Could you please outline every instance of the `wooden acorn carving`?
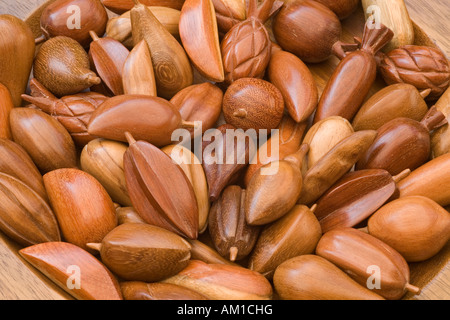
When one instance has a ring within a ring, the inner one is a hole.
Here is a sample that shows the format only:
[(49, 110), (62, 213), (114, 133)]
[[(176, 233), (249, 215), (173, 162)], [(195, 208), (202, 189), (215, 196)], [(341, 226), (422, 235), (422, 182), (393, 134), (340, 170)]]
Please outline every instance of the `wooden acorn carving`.
[[(317, 245), (316, 254), (326, 259), (340, 268), (361, 285), (365, 286), (372, 281), (376, 281), (380, 283), (372, 289), (373, 292), (380, 295), (389, 300), (397, 300), (404, 296), (408, 290), (416, 294), (420, 292), (419, 288), (409, 283), (410, 279), (410, 274), (409, 267), (405, 259), (395, 250), (380, 240), (369, 234), (353, 228), (338, 228), (324, 234)], [(375, 280), (370, 278), (376, 268), (378, 275), (374, 276)]]
[(101, 83), (101, 79), (90, 69), (90, 64), (88, 55), (81, 45), (77, 41), (65, 36), (57, 36), (46, 41), (42, 45), (35, 58), (33, 67), (34, 77), (45, 87), (56, 96), (60, 97), (75, 94), (93, 86)]
[(208, 228), (215, 247), (222, 256), (226, 257), (231, 261), (241, 260), (247, 256), (252, 250), (259, 236), (260, 228), (256, 226), (251, 226), (247, 224), (244, 211), (246, 193), (245, 189), (241, 189), (238, 185), (231, 185), (224, 190), (218, 200), (214, 202), (210, 210)]
[(309, 148), (308, 144), (303, 144), (295, 153), (277, 161), (275, 161), (263, 166), (254, 173), (247, 187), (247, 192), (245, 204), (246, 221), (251, 225), (263, 225), (274, 221), (280, 218), (290, 211), (295, 205), (302, 191), (303, 183), (301, 168), (303, 159)]
[(398, 199), (388, 203), (375, 212), (370, 218), (368, 222), (368, 233), (381, 240), (396, 250), (409, 262), (414, 262), (423, 261), (430, 258), (439, 252), (447, 243), (450, 238), (450, 213), (434, 201), (426, 197), (418, 196), (411, 196)]
[(188, 57), (183, 47), (167, 30), (158, 20), (148, 7), (137, 0), (133, 0), (135, 5), (131, 10), (131, 19), (133, 39), (134, 44), (137, 45), (141, 40), (145, 40), (149, 48), (152, 59), (158, 95), (166, 99), (172, 98), (177, 92), (193, 83), (193, 71)]
[(450, 65), (444, 54), (438, 49), (426, 46), (406, 45), (395, 49), (385, 54), (379, 54), (379, 62), (378, 62), (380, 73), (387, 84), (404, 83), (408, 83), (415, 86), (419, 91), (431, 89), (431, 93), (427, 96), (427, 100), (433, 101), (439, 98), (450, 85)]
[(409, 169), (393, 177), (386, 170), (380, 169), (368, 169), (364, 170), (359, 170), (346, 174), (335, 184), (327, 190), (323, 196), (316, 201), (317, 207), (315, 213), (320, 223), (323, 233), (339, 227), (355, 227), (366, 219), (392, 197), (398, 196), (397, 183), (411, 173)]
[(393, 32), (385, 26), (381, 24), (380, 28), (374, 28), (368, 23), (366, 23), (360, 49), (349, 53), (344, 56), (328, 81), (319, 102), (314, 119), (315, 123), (330, 116), (338, 115), (351, 121), (358, 111), (362, 104), (376, 78), (377, 70), (377, 66), (375, 54), (391, 40), (393, 36)]
[[(43, 35), (47, 39), (57, 36), (67, 36), (79, 42), (83, 47), (87, 47), (92, 41), (91, 37), (89, 33), (91, 30), (102, 37), (105, 32), (108, 19), (108, 14), (105, 8), (102, 4), (100, 0), (57, 0), (46, 7), (42, 13), (40, 20), (40, 25)], [(73, 17), (75, 12), (80, 21), (76, 21)]]
[(271, 41), (267, 30), (263, 24), (283, 5), (283, 2), (274, 0), (264, 0), (262, 4), (258, 6), (258, 0), (250, 0), (248, 3), (246, 20), (234, 25), (227, 33), (224, 37), (221, 44), (221, 49), (225, 74), (225, 81), (228, 85), (238, 79), (247, 77), (256, 78), (262, 78), (271, 56)]
[(397, 118), (390, 121), (378, 129), (377, 137), (373, 143), (358, 162), (356, 166), (356, 170), (365, 169), (386, 169), (390, 174), (395, 175), (406, 169), (414, 170), (426, 162), (430, 157), (431, 149), (430, 132), (442, 125), (446, 123), (445, 115), (433, 106), (420, 122), (406, 118)]
[(91, 135), (87, 132), (87, 128), (92, 112), (109, 98), (99, 93), (91, 92), (80, 93), (63, 97), (59, 99), (56, 97), (34, 78), (30, 82), (30, 87), (32, 87), (32, 95), (21, 95), (24, 100), (32, 104), (41, 110), (57, 119), (67, 130), (71, 135), (75, 143), (79, 146), (83, 146), (97, 137)]

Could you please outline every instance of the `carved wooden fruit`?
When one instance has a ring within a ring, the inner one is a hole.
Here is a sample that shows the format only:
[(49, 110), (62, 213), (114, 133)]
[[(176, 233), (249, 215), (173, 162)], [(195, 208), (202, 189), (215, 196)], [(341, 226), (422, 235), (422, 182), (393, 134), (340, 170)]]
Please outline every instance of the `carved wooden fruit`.
[(409, 174), (410, 170), (408, 169), (393, 178), (386, 170), (380, 169), (367, 169), (354, 171), (346, 174), (335, 184), (327, 190), (323, 196), (317, 200), (317, 208), (315, 213), (320, 222), (323, 234), (338, 227), (353, 227), (362, 222), (372, 214), (393, 196), (398, 196), (396, 183)]
[(210, 235), (215, 247), (220, 254), (232, 261), (241, 260), (247, 256), (252, 250), (258, 238), (260, 228), (248, 225), (245, 218), (245, 213), (244, 209), (246, 192), (245, 190), (236, 185), (232, 185), (225, 188), (218, 200), (214, 202), (210, 210), (208, 228)]
[(315, 255), (302, 255), (290, 259), (282, 263), (276, 270), (274, 276), (274, 286), (276, 291), (283, 300), (385, 300), (370, 290), (360, 285), (332, 263), (322, 257)]
[(244, 130), (255, 129), (257, 132), (262, 129), (270, 130), (276, 128), (280, 123), (282, 119), (284, 110), (284, 101), (281, 92), (272, 84), (264, 80), (255, 78), (240, 78), (232, 83), (225, 92), (223, 102), (223, 111), (226, 122), (236, 127)]
[(358, 7), (358, 4), (361, 2), (358, 0), (315, 0), (320, 3), (321, 3), (326, 6), (330, 9), (337, 15), (340, 20), (344, 19), (351, 15)]
[(306, 121), (316, 108), (318, 101), (318, 90), (314, 79), (308, 67), (296, 56), (286, 51), (279, 51), (272, 54), (268, 68), (268, 75), (269, 81), (277, 87), (282, 94), (288, 112), (292, 118), (297, 122)]
[[(112, 273), (94, 256), (77, 246), (66, 242), (48, 242), (21, 249), (19, 252), (22, 257), (67, 292), (77, 299), (82, 300), (123, 300), (118, 281)], [(73, 274), (78, 271), (80, 276), (78, 283), (73, 283)], [(79, 284), (79, 289), (76, 288)]]
[(21, 94), (25, 93), (32, 68), (35, 51), (35, 45), (33, 33), (28, 25), (20, 19), (12, 15), (2, 14), (0, 17), (0, 28), (2, 32), (0, 39), (0, 52), (2, 52), (0, 60), (0, 81), (10, 92), (14, 107), (20, 107), (22, 103)]
[[(362, 231), (351, 228), (338, 228), (324, 234), (317, 245), (316, 254), (328, 260), (336, 265), (343, 270), (356, 281), (363, 286), (369, 285), (373, 281), (377, 281), (378, 285), (371, 290), (389, 300), (394, 300), (399, 299), (408, 291), (419, 293), (420, 289), (410, 284), (410, 277), (409, 266), (403, 257), (395, 250), (380, 240)], [(371, 276), (374, 271), (372, 268), (379, 271), (373, 280)]]
[(406, 118), (397, 118), (388, 122), (377, 130), (378, 134), (374, 142), (358, 162), (355, 169), (386, 169), (390, 174), (395, 175), (406, 169), (414, 170), (426, 162), (430, 157), (431, 147), (430, 134), (433, 130), (442, 125), (442, 121), (445, 120), (445, 116), (433, 106), (420, 122)]
[(61, 241), (60, 230), (55, 216), (52, 210), (45, 200), (29, 187), (17, 179), (4, 173), (0, 173), (0, 229), (8, 236), (22, 246), (29, 246), (44, 242)]
[(58, 169), (45, 174), (43, 178), (49, 199), (59, 224), (62, 235), (66, 241), (76, 245), (87, 250), (87, 243), (101, 241), (106, 234), (116, 227), (117, 223), (113, 202), (101, 184), (93, 177), (87, 173), (77, 169)]
[(430, 258), (436, 254), (443, 248), (450, 238), (450, 215), (447, 211), (432, 200), (428, 198), (420, 196), (410, 196), (401, 198), (388, 203), (375, 212), (370, 218), (368, 222), (368, 230), (371, 235), (379, 239), (396, 250), (409, 262), (416, 262), (425, 260)]
[(124, 300), (207, 300), (207, 298), (200, 294), (190, 289), (181, 286), (165, 283), (148, 283), (137, 281), (123, 281), (120, 285)]
[(61, 97), (67, 95), (75, 94), (93, 86), (101, 83), (101, 79), (96, 74), (90, 70), (90, 66), (88, 54), (79, 43), (71, 38), (63, 36), (58, 36), (48, 40), (42, 44), (36, 56), (33, 66), (34, 77), (45, 87), (56, 96)]
[(0, 138), (5, 139), (11, 139), (11, 133), (9, 121), (9, 116), (10, 112), (14, 107), (11, 95), (7, 87), (0, 83)]
[(299, 150), (281, 160), (269, 163), (256, 171), (251, 179), (247, 188), (247, 194), (245, 204), (245, 213), (247, 222), (251, 225), (264, 225), (279, 219), (292, 209), (297, 201), (302, 191), (303, 183), (301, 168), (303, 159), (309, 148), (307, 144), (300, 145)]
[(241, 0), (212, 0), (215, 9), (218, 28), (221, 33), (226, 33), (235, 25), (242, 21), (246, 19), (246, 5), (245, 1)]
[(141, 217), (148, 223), (164, 228), (177, 234), (192, 239), (197, 238), (199, 227), (198, 206), (192, 185), (180, 167), (165, 153), (158, 148), (145, 141), (135, 141), (131, 135), (127, 134), (130, 146), (124, 155), (124, 169), (128, 192), (133, 205)]
[[(133, 8), (134, 4), (133, 0), (101, 0), (104, 5), (109, 9), (115, 13), (121, 14)], [(141, 3), (150, 6), (164, 6), (175, 9), (180, 10), (185, 0), (141, 0)]]
[(222, 40), (221, 49), (225, 74), (225, 82), (229, 84), (238, 79), (247, 77), (254, 78), (262, 78), (271, 56), (271, 43), (269, 34), (264, 24), (276, 10), (280, 8), (283, 3), (279, 1), (271, 0), (264, 0), (262, 4), (258, 6), (258, 0), (250, 0), (248, 3), (246, 20), (235, 25), (230, 29)]
[(214, 82), (222, 82), (224, 79), (224, 71), (220, 47), (218, 30), (214, 6), (211, 0), (186, 0), (183, 5), (181, 12), (179, 26), (181, 42), (193, 64), (202, 75), (207, 79)]
[(352, 121), (352, 125), (355, 131), (364, 130), (376, 130), (389, 121), (400, 117), (409, 118), (420, 122), (428, 111), (428, 107), (424, 99), (429, 94), (430, 90), (419, 92), (413, 85), (401, 83), (402, 84), (394, 84), (383, 88), (376, 93), (367, 100), (360, 109)]
[[(432, 157), (434, 158), (444, 154), (450, 152), (450, 125), (447, 124), (434, 131), (431, 136), (432, 150)], [(439, 99), (435, 105), (437, 109), (446, 115), (448, 124), (450, 120), (450, 89), (449, 87)]]
[(186, 287), (198, 292), (212, 300), (268, 300), (272, 298), (272, 288), (267, 279), (258, 273), (239, 266), (235, 266), (216, 264), (207, 264), (203, 262), (195, 260), (191, 260), (186, 268), (176, 275), (163, 281), (165, 283), (170, 283)]
[(284, 216), (275, 222), (264, 227), (259, 236), (254, 249), (250, 257), (248, 267), (252, 270), (259, 272), (268, 278), (272, 278), (277, 267), (286, 260), (305, 254), (312, 254), (322, 234), (320, 225), (312, 210), (305, 206), (300, 205), (296, 205)]
[(190, 247), (189, 243), (177, 235), (167, 230), (152, 225), (139, 223), (127, 223), (116, 227), (107, 234), (100, 243), (89, 243), (88, 247), (99, 250), (100, 254), (101, 260), (109, 269), (123, 279), (130, 281), (155, 282), (173, 276), (186, 267), (190, 258)]
[(105, 33), (106, 26), (108, 19), (108, 14), (100, 0), (58, 0), (47, 6), (42, 13), (40, 20), (40, 24), (43, 34), (47, 39), (56, 36), (67, 36), (79, 42), (83, 47), (87, 47), (92, 41), (88, 31), (93, 31), (101, 36)]

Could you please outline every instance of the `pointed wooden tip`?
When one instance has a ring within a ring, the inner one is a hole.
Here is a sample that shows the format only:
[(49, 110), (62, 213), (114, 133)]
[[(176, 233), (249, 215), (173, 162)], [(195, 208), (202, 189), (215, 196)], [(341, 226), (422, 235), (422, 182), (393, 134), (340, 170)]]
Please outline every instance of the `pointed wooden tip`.
[(94, 41), (100, 40), (99, 39), (99, 38), (96, 32), (92, 30), (90, 30), (89, 33), (91, 37), (93, 40)]
[(141, 5), (140, 1), (138, 0), (133, 0), (134, 4), (137, 5)]
[(232, 262), (236, 261), (237, 256), (238, 252), (238, 248), (233, 246), (229, 249), (230, 257), (230, 261), (232, 261)]
[(421, 289), (409, 283), (408, 282), (405, 286), (405, 289), (410, 292), (416, 294), (414, 295), (420, 294), (421, 290)]
[(92, 86), (93, 85), (98, 85), (100, 84), (102, 80), (97, 75), (90, 73), (87, 77), (87, 83)]
[(135, 143), (136, 143), (136, 141), (130, 132), (125, 132), (124, 134), (127, 141), (129, 145), (131, 145)]
[(35, 45), (41, 44), (41, 43), (45, 42), (47, 38), (46, 37), (45, 35), (42, 35), (36, 38), (35, 39)]
[(410, 169), (406, 169), (404, 170), (397, 175), (393, 177), (393, 181), (396, 183), (397, 183), (404, 179), (408, 176), (410, 175), (411, 171)]
[(101, 243), (87, 243), (86, 246), (91, 249), (96, 251), (100, 252), (102, 245)]
[(317, 208), (317, 204), (313, 204), (310, 208), (310, 211), (314, 213), (315, 213), (315, 212)]
[(24, 94), (22, 94), (21, 97), (23, 100), (32, 104), (46, 112), (51, 112), (50, 110), (53, 104), (53, 100), (43, 97), (37, 97), (31, 96)]
[(421, 91), (420, 94), (422, 97), (422, 98), (426, 99), (424, 98), (428, 97), (432, 90), (433, 89), (428, 88), (428, 89)]

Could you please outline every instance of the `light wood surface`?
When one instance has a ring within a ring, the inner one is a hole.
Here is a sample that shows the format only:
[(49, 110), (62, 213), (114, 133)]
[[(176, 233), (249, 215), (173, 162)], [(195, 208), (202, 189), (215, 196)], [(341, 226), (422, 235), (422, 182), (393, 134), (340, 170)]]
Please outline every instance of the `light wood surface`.
[[(36, 300), (71, 299), (71, 297), (47, 278), (22, 259), (18, 253), (19, 247), (0, 233), (0, 300)], [(410, 295), (405, 296), (406, 299), (450, 300), (450, 244), (448, 244), (439, 254), (425, 262), (411, 264), (411, 283), (422, 288), (421, 294), (416, 296)], [(412, 19), (446, 55), (450, 58), (450, 23), (448, 19), (450, 15), (450, 0), (405, 0)], [(39, 14), (29, 17), (45, 0), (0, 0), (0, 14), (11, 14), (27, 20), (38, 33)], [(327, 79), (328, 75), (321, 74), (323, 68), (314, 67), (314, 71), (320, 90), (324, 84), (323, 79)], [(352, 22), (344, 22), (344, 28), (352, 28)], [(331, 66), (337, 61), (330, 61)]]

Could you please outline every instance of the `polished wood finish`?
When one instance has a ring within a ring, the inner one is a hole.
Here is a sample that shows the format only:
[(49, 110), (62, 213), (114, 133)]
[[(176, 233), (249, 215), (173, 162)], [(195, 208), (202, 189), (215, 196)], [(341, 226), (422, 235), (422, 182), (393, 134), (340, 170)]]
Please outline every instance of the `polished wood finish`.
[(0, 172), (16, 178), (23, 182), (36, 192), (39, 196), (45, 200), (47, 200), (47, 194), (43, 182), (42, 176), (32, 159), (24, 149), (18, 144), (10, 140), (0, 138)]
[(140, 41), (131, 51), (124, 62), (122, 72), (122, 76), (123, 94), (139, 94), (144, 95), (157, 96), (156, 82), (153, 67), (151, 56), (148, 46), (144, 40)]
[(233, 265), (238, 266), (236, 263), (232, 262), (227, 258), (225, 258), (218, 253), (215, 249), (210, 246), (199, 240), (191, 240), (187, 239), (191, 246), (191, 260), (199, 260), (204, 262), (208, 264), (218, 264)]
[(399, 182), (398, 187), (401, 197), (416, 195), (425, 196), (437, 202), (442, 206), (446, 206), (450, 205), (450, 169), (449, 171), (450, 163), (450, 153), (447, 153), (431, 160), (421, 166), (415, 170), (406, 178)]
[(251, 225), (264, 225), (275, 221), (289, 212), (295, 205), (302, 191), (303, 185), (303, 181), (301, 167), (305, 156), (309, 149), (308, 144), (302, 144), (296, 152), (282, 159), (263, 166), (254, 173), (247, 187), (247, 192), (245, 202), (245, 214), (247, 223)]
[(399, 118), (408, 118), (420, 122), (428, 111), (428, 106), (424, 99), (430, 92), (430, 90), (419, 92), (413, 85), (401, 83), (387, 86), (370, 97), (362, 106), (352, 121), (352, 125), (355, 131), (364, 130), (378, 130), (381, 126), (394, 119)]
[(391, 175), (396, 175), (406, 169), (414, 170), (428, 161), (430, 157), (431, 148), (430, 133), (442, 124), (445, 119), (444, 115), (433, 106), (420, 122), (407, 118), (397, 118), (392, 120), (385, 124), (377, 130), (378, 134), (374, 142), (364, 154), (356, 165), (356, 169), (382, 169), (387, 170)]
[[(131, 0), (101, 0), (105, 7), (114, 12), (119, 14), (132, 9), (135, 3)], [(163, 6), (179, 10), (181, 9), (184, 2), (184, 0), (141, 0), (141, 3), (148, 6)]]
[(279, 89), (284, 99), (285, 106), (290, 116), (297, 122), (302, 122), (307, 120), (316, 109), (318, 102), (318, 92), (316, 84), (311, 72), (305, 64), (295, 55), (285, 51), (279, 51), (272, 54), (267, 71), (269, 81)]
[(305, 206), (301, 205), (297, 205), (281, 218), (263, 228), (253, 251), (249, 259), (248, 265), (249, 269), (259, 272), (271, 280), (277, 267), (282, 263), (287, 260), (301, 255), (314, 253), (317, 244), (322, 234), (320, 225), (312, 210)]
[(135, 141), (133, 137), (127, 133), (129, 147), (124, 156), (124, 170), (128, 192), (133, 206), (139, 214), (147, 223), (161, 227), (187, 238), (196, 239), (198, 235), (199, 225), (198, 207), (195, 194), (192, 185), (180, 167), (164, 152), (150, 143), (143, 141)]
[(136, 45), (142, 40), (146, 41), (151, 54), (157, 87), (158, 96), (168, 99), (174, 96), (177, 92), (193, 83), (193, 71), (188, 57), (183, 47), (167, 30), (157, 19), (149, 8), (138, 1), (134, 0), (135, 5), (131, 11), (131, 20), (134, 45)]
[[(370, 169), (368, 170), (359, 170), (346, 174), (323, 195), (317, 202), (317, 208), (315, 213), (320, 222), (323, 233), (341, 227), (355, 227), (371, 215), (387, 201), (393, 196), (396, 190), (396, 184), (392, 176), (386, 170), (378, 169)], [(408, 170), (405, 174), (409, 174)]]
[[(108, 21), (106, 28), (106, 35), (119, 41), (131, 50), (134, 46), (132, 34), (131, 15), (130, 11), (127, 11), (119, 16), (111, 17)], [(177, 39), (179, 39), (179, 22), (181, 11), (167, 7), (155, 6), (149, 6), (150, 10), (161, 24)]]
[(450, 214), (434, 201), (428, 198), (420, 196), (410, 196), (401, 198), (388, 203), (375, 212), (370, 218), (367, 225), (369, 234), (381, 240), (396, 250), (409, 262), (417, 262), (426, 260), (436, 255), (447, 243), (450, 238)]
[(246, 190), (236, 185), (231, 185), (224, 189), (219, 198), (212, 205), (209, 215), (208, 229), (212, 240), (216, 249), (222, 256), (227, 258), (231, 261), (241, 260), (250, 254), (259, 236), (260, 227), (247, 225), (245, 213), (245, 204)]
[(0, 184), (1, 188), (0, 199), (0, 230), (22, 246), (29, 246), (44, 242), (57, 241), (61, 241), (61, 236), (57, 220), (52, 210), (44, 198), (40, 197), (36, 192), (19, 180), (4, 173), (0, 173)]
[(255, 0), (250, 0), (248, 3), (246, 20), (238, 23), (229, 30), (221, 41), (221, 49), (225, 74), (225, 83), (230, 84), (241, 78), (262, 78), (269, 62), (271, 54), (271, 43), (269, 34), (264, 24), (283, 4), (283, 2), (274, 0), (265, 0), (260, 4)]
[(0, 17), (0, 28), (2, 31), (0, 39), (0, 50), (2, 53), (0, 60), (0, 82), (8, 89), (15, 107), (20, 107), (22, 103), (20, 95), (26, 91), (28, 81), (32, 68), (35, 49), (34, 37), (30, 28), (23, 20), (12, 15), (2, 14)]
[(88, 133), (98, 137), (119, 141), (126, 142), (125, 132), (129, 132), (138, 140), (145, 140), (159, 147), (167, 145), (171, 143), (172, 132), (176, 129), (181, 127), (182, 123), (181, 115), (170, 102), (162, 98), (145, 95), (120, 95), (111, 98), (106, 101), (93, 112), (88, 127)]
[(64, 240), (87, 250), (86, 244), (90, 242), (99, 242), (110, 231), (117, 225), (117, 219), (115, 213), (115, 208), (111, 199), (104, 188), (95, 178), (81, 170), (68, 168), (70, 169), (58, 169), (45, 174), (43, 178), (50, 203), (57, 218)]
[(309, 151), (306, 158), (307, 160), (302, 171), (305, 172), (312, 167), (325, 155), (341, 141), (354, 133), (353, 127), (348, 120), (339, 116), (331, 116), (312, 125), (308, 130), (302, 142), (309, 144)]
[(132, 206), (132, 204), (128, 194), (123, 166), (123, 156), (127, 149), (127, 145), (120, 142), (103, 139), (95, 139), (88, 143), (82, 150), (80, 157), (80, 166), (82, 170), (88, 173), (97, 179), (107, 191), (113, 201), (124, 206)]
[(165, 283), (170, 283), (183, 286), (200, 293), (201, 294), (212, 300), (267, 300), (271, 299), (273, 294), (272, 287), (268, 280), (260, 274), (254, 271), (239, 266), (235, 266), (218, 264), (207, 264), (201, 261), (195, 260), (191, 260), (186, 268), (176, 275), (163, 281)]
[(219, 31), (222, 33), (226, 33), (236, 24), (246, 19), (246, 5), (245, 1), (241, 0), (212, 0), (216, 14), (216, 18)]
[(99, 250), (101, 261), (115, 274), (127, 281), (132, 281), (155, 282), (173, 276), (186, 267), (190, 258), (190, 246), (188, 242), (179, 236), (165, 229), (153, 225), (138, 223), (126, 223), (116, 227), (112, 230), (102, 239), (101, 243), (88, 243), (89, 248)]
[(208, 300), (206, 297), (199, 293), (187, 288), (181, 286), (165, 283), (148, 283), (136, 281), (123, 281), (120, 285), (124, 300)]
[(9, 121), (9, 116), (10, 112), (14, 107), (11, 94), (10, 95), (9, 89), (0, 83), (0, 138), (5, 139), (12, 139)]
[[(94, 256), (77, 246), (66, 242), (48, 242), (31, 246), (20, 250), (20, 255), (28, 262), (44, 274), (64, 290), (78, 300), (122, 300), (122, 295), (120, 291), (119, 283), (115, 276)], [(73, 273), (79, 271), (78, 283), (74, 282)]]
[(326, 6), (318, 2), (310, 0), (293, 0), (286, 3), (275, 17), (273, 23), (273, 33), (276, 41), (283, 49), (296, 55), (305, 63), (318, 63), (326, 60), (331, 57), (333, 47), (339, 40), (341, 36), (342, 30), (341, 24), (337, 16)]
[(408, 264), (404, 258), (395, 250), (380, 240), (362, 231), (352, 228), (338, 228), (324, 234), (317, 245), (316, 254), (326, 259), (340, 268), (361, 285), (365, 286), (369, 283), (373, 283), (374, 280), (370, 278), (374, 271), (369, 272), (371, 267), (375, 266), (379, 268), (380, 274), (375, 281), (379, 281), (379, 286), (372, 289), (373, 292), (378, 294), (389, 300), (397, 300), (404, 296), (407, 291), (411, 291), (415, 293), (419, 293), (420, 289), (410, 284), (410, 276)]
[(75, 94), (91, 87), (91, 86), (100, 84), (101, 80), (90, 68), (89, 58), (87, 53), (79, 43), (71, 38), (63, 36), (58, 36), (48, 40), (42, 44), (36, 56), (33, 66), (33, 73), (35, 78), (45, 87), (56, 96), (61, 97), (67, 95)]
[[(408, 83), (414, 85), (419, 91), (431, 89), (431, 93), (427, 96), (427, 100), (433, 101), (440, 97), (450, 85), (450, 63), (440, 49), (435, 48), (428, 46), (406, 45), (391, 51), (381, 57), (379, 64), (380, 73), (387, 84), (402, 83)], [(431, 76), (424, 77), (425, 73)]]
[(186, 0), (182, 6), (179, 24), (180, 36), (183, 46), (191, 61), (202, 76), (211, 81), (216, 82), (220, 82), (224, 81), (224, 70), (219, 40), (219, 36), (214, 6), (211, 0)]
[(208, 225), (208, 217), (211, 205), (208, 192), (208, 186), (205, 173), (198, 157), (188, 149), (180, 145), (172, 144), (161, 149), (170, 156), (175, 163), (181, 168), (191, 184), (193, 188), (197, 202), (199, 223), (199, 233), (203, 233), (206, 229)]
[(233, 82), (227, 89), (224, 95), (223, 102), (223, 111), (226, 122), (236, 127), (244, 130), (255, 129), (257, 132), (262, 129), (270, 130), (278, 127), (282, 119), (284, 111), (284, 99), (279, 89), (269, 82), (261, 79), (253, 78), (241, 78)]
[(342, 20), (348, 17), (349, 16), (358, 8), (359, 0), (315, 0), (320, 3), (321, 3), (326, 6), (330, 9), (337, 15), (340, 20)]
[(352, 134), (338, 143), (329, 151), (313, 166), (304, 174), (302, 192), (298, 200), (298, 204), (312, 205), (318, 199), (335, 183), (354, 167), (356, 163), (373, 142), (377, 134), (376, 131), (370, 130), (359, 131)]
[[(57, 36), (67, 36), (79, 42), (84, 47), (88, 47), (92, 40), (89, 33), (91, 30), (102, 37), (105, 32), (108, 19), (108, 14), (105, 8), (102, 4), (100, 0), (58, 0), (45, 8), (41, 15), (40, 23), (42, 32), (46, 39)], [(75, 12), (70, 7), (72, 6), (77, 6), (79, 10), (79, 25), (74, 28), (68, 28), (69, 21), (74, 22), (71, 18)]]
[(29, 108), (14, 108), (10, 114), (10, 122), (13, 140), (25, 149), (42, 173), (61, 168), (73, 168), (77, 167), (77, 155), (75, 145), (70, 135), (61, 123), (53, 117), (41, 111)]
[[(402, 46), (414, 44), (414, 27), (409, 15), (407, 7), (404, 0), (363, 0), (362, 3), (363, 9), (367, 18), (371, 17), (375, 19), (375, 23), (382, 23), (393, 31), (394, 35), (392, 40), (382, 49), (385, 53)], [(377, 12), (368, 9), (373, 5), (377, 7)]]
[(288, 300), (383, 300), (383, 298), (357, 283), (335, 265), (327, 260), (319, 256), (310, 254), (306, 254), (292, 258), (282, 263), (276, 270), (274, 276), (274, 287), (281, 299)]
[(445, 115), (447, 120), (447, 124), (436, 130), (431, 134), (432, 156), (433, 158), (450, 152), (450, 127), (449, 123), (450, 119), (450, 88), (448, 88), (435, 104), (436, 108), (440, 111)]
[(366, 23), (360, 49), (347, 54), (340, 62), (330, 78), (321, 96), (314, 118), (315, 123), (330, 116), (341, 116), (351, 121), (358, 111), (376, 79), (377, 70), (375, 54), (382, 48), (392, 39), (393, 35), (392, 31), (383, 25), (379, 29), (370, 27)]
[(209, 129), (214, 128), (220, 117), (222, 111), (223, 93), (219, 87), (209, 82), (206, 82), (198, 84), (194, 84), (179, 91), (170, 101), (179, 111), (183, 120), (191, 122), (201, 122), (201, 131), (192, 128), (188, 129), (191, 133), (191, 137), (193, 137), (203, 133)]
[(56, 97), (34, 78), (30, 82), (31, 95), (22, 95), (23, 100), (29, 102), (42, 111), (54, 117), (67, 129), (76, 145), (82, 147), (92, 140), (98, 137), (90, 135), (87, 131), (87, 126), (90, 120), (92, 112), (104, 102), (108, 97), (102, 94), (94, 92), (90, 92), (78, 93), (73, 95), (65, 96), (60, 99)]

